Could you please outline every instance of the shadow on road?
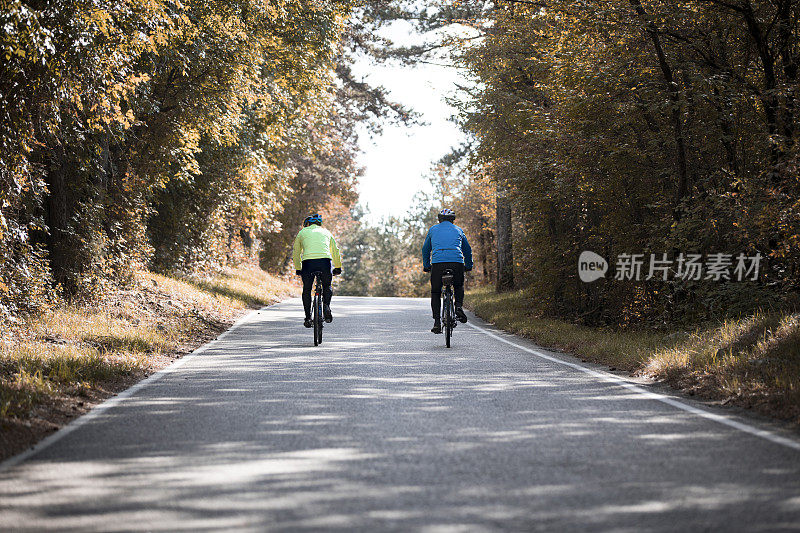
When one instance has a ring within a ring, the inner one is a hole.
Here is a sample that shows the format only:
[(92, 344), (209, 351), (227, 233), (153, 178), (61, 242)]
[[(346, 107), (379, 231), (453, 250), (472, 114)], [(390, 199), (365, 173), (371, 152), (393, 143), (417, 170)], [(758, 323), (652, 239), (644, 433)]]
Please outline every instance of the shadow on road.
[(0, 476), (0, 526), (20, 528), (200, 531), (230, 529), (311, 531), (396, 529), (401, 531), (562, 530), (664, 531), (710, 529), (789, 528), (800, 521), (800, 461), (796, 453), (732, 431), (558, 366), (519, 353), (467, 327), (456, 330), (455, 349), (448, 350), (429, 332), (426, 301), (340, 299), (335, 322), (326, 330), (327, 342), (316, 350), (299, 320), (299, 307), (285, 304), (265, 312), (208, 352), (49, 448), (30, 462)]

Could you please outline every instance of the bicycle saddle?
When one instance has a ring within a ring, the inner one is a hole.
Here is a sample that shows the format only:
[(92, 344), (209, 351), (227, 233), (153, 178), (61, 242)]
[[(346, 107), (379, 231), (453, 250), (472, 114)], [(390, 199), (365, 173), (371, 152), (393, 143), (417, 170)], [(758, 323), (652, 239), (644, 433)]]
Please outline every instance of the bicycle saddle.
[(454, 276), (453, 271), (449, 269), (445, 269), (442, 274), (442, 282), (445, 284), (450, 284), (453, 282)]

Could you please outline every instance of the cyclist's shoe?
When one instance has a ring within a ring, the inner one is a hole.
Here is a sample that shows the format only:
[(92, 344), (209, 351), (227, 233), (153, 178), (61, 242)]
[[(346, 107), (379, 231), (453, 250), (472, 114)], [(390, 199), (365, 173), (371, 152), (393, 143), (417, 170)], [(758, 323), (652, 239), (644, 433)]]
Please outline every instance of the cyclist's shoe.
[(455, 310), (455, 314), (458, 321), (462, 323), (466, 323), (468, 319), (466, 315), (461, 307), (456, 307)]
[(325, 322), (330, 323), (333, 321), (332, 313), (329, 305), (324, 305), (323, 308), (323, 314)]
[(434, 319), (434, 325), (430, 332), (432, 332), (436, 334), (442, 334), (441, 321), (439, 318), (435, 318), (437, 319)]
[(313, 324), (312, 319), (310, 318), (305, 318), (304, 321), (304, 327), (308, 328), (312, 328)]

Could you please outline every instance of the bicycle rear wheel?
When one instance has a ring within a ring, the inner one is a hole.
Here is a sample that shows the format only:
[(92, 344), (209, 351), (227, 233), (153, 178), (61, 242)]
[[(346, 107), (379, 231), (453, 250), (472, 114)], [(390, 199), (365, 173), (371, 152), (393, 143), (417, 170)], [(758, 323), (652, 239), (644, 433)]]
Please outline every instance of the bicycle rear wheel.
[(312, 317), (313, 324), (314, 346), (318, 346), (320, 342), (321, 337), (320, 326), (320, 318), (318, 310), (318, 296), (315, 294), (313, 302)]
[(446, 345), (447, 349), (451, 347), (452, 324), (453, 316), (452, 297), (449, 291), (446, 291), (444, 301), (444, 324)]
[(323, 339), (323, 326), (324, 328), (323, 319), (323, 308), (322, 297), (321, 295), (317, 297), (317, 305), (316, 314), (318, 323), (317, 332), (317, 336), (318, 344), (321, 344)]

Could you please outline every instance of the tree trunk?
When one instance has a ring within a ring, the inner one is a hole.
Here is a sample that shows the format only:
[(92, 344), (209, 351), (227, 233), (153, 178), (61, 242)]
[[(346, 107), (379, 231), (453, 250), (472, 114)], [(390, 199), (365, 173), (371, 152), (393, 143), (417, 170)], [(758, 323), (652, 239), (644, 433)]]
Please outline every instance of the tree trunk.
[(672, 70), (668, 62), (661, 43), (658, 30), (653, 22), (649, 20), (647, 13), (639, 0), (629, 0), (637, 14), (644, 24), (647, 32), (650, 36), (654, 46), (661, 71), (665, 81), (672, 107), (671, 115), (673, 126), (673, 134), (676, 147), (676, 170), (678, 177), (678, 181), (676, 189), (675, 208), (673, 212), (673, 217), (676, 221), (680, 219), (680, 204), (688, 191), (688, 176), (686, 151), (681, 114), (681, 101), (677, 83), (675, 82)]
[(787, 147), (792, 147), (794, 143), (795, 119), (795, 93), (798, 80), (798, 70), (797, 59), (793, 53), (794, 45), (793, 40), (794, 36), (791, 10), (793, 1), (784, 0), (779, 4), (778, 17), (779, 52), (781, 59), (787, 90), (785, 97), (783, 131)]
[[(481, 267), (481, 272), (484, 283), (488, 281), (488, 266), (487, 247), (488, 245), (486, 235), (486, 231), (482, 228), (479, 233), (479, 260)], [(481, 218), (481, 224), (483, 221), (481, 216)]]
[(66, 174), (67, 170), (66, 155), (62, 147), (58, 146), (51, 151), (45, 176), (48, 192), (45, 203), (45, 220), (48, 230), (48, 257), (54, 279), (69, 295), (75, 291), (74, 267), (75, 256), (74, 243), (70, 237), (70, 206), (71, 202), (69, 197)]
[[(770, 151), (773, 164), (777, 164), (782, 156), (782, 149), (775, 141), (774, 136), (779, 133), (778, 124), (778, 102), (776, 93), (777, 81), (773, 56), (766, 38), (749, 2), (745, 2), (741, 11), (760, 58), (764, 79), (764, 90), (761, 96), (761, 101), (764, 108), (764, 112), (770, 137)], [(779, 181), (777, 173), (773, 173), (773, 180)]]
[(506, 291), (514, 288), (514, 268), (513, 253), (511, 205), (507, 192), (503, 186), (498, 185), (496, 203), (496, 214), (497, 274), (496, 287), (497, 291)]
[(252, 249), (253, 243), (253, 238), (251, 232), (251, 226), (248, 225), (240, 227), (239, 232), (240, 237), (245, 248), (249, 251)]

